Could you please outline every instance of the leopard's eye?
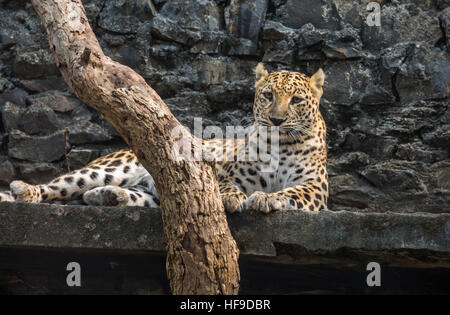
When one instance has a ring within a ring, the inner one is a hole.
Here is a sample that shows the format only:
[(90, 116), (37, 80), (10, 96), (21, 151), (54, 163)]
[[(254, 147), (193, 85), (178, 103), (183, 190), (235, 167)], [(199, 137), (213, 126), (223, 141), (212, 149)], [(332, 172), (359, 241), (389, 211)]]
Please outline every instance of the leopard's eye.
[(291, 102), (289, 103), (293, 104), (297, 104), (303, 101), (304, 99), (304, 98), (296, 96), (295, 96), (291, 98)]
[(264, 92), (263, 95), (267, 100), (272, 101), (273, 95), (271, 92)]

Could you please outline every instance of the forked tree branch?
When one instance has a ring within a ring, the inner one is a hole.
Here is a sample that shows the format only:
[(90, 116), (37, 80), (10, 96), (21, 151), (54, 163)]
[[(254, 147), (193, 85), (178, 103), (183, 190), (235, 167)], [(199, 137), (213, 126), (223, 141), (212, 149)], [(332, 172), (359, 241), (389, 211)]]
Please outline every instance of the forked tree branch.
[(176, 161), (171, 158), (171, 151), (174, 140), (170, 136), (173, 129), (181, 126), (159, 96), (145, 81), (142, 77), (129, 68), (116, 62), (105, 56), (88, 22), (85, 11), (80, 0), (31, 0), (46, 30), (51, 50), (63, 77), (78, 98), (101, 113), (116, 129), (136, 154), (139, 160), (154, 178), (161, 203), (164, 226), (164, 235), (167, 247), (167, 272), (173, 294), (237, 294), (239, 285), (238, 249), (229, 229), (221, 200), (213, 167), (209, 163), (192, 161)]

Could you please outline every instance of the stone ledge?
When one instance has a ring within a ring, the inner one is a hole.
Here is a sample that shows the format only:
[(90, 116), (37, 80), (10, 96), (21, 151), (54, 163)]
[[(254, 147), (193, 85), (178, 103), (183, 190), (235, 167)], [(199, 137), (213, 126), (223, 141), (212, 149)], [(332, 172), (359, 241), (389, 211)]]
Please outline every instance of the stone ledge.
[[(274, 257), (283, 252), (291, 255), (309, 253), (324, 255), (346, 249), (354, 251), (375, 252), (387, 251), (391, 253), (398, 251), (434, 251), (448, 263), (450, 254), (450, 214), (439, 214), (417, 213), (412, 214), (386, 213), (367, 213), (322, 211), (317, 213), (296, 211), (288, 211), (269, 214), (249, 213), (232, 214), (228, 216), (230, 227), (242, 254), (269, 257)], [(161, 214), (160, 210), (135, 207), (120, 207), (66, 206), (42, 204), (0, 203), (0, 246), (9, 247), (83, 248), (100, 249), (164, 251)]]

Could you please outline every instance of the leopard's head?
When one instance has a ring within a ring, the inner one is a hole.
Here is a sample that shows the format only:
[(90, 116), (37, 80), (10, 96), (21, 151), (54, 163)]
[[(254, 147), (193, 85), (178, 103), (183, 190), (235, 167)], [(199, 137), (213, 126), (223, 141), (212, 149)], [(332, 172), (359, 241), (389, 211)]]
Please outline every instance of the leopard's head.
[(309, 77), (301, 73), (286, 71), (278, 71), (270, 73), (265, 69), (262, 63), (259, 63), (255, 70), (256, 77), (254, 111), (255, 121), (258, 125), (267, 126), (279, 126), (281, 133), (288, 133), (292, 135), (301, 134), (307, 134), (316, 121), (319, 115), (319, 104), (323, 91), (322, 87), (325, 79), (325, 74), (320, 68), (313, 76)]

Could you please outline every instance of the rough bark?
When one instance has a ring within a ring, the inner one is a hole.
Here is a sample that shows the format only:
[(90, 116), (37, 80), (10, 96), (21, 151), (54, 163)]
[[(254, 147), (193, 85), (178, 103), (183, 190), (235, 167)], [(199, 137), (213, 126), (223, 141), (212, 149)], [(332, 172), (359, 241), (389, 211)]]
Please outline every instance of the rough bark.
[(173, 294), (236, 294), (239, 286), (238, 249), (229, 229), (221, 200), (213, 166), (204, 162), (185, 161), (177, 162), (171, 158), (172, 145), (175, 140), (170, 137), (172, 130), (180, 125), (159, 96), (145, 81), (142, 77), (129, 68), (116, 62), (105, 56), (88, 22), (81, 0), (32, 0), (33, 5), (46, 29), (51, 50), (64, 79), (79, 99), (103, 114), (122, 136), (136, 154), (139, 160), (155, 179), (157, 190), (161, 200), (162, 215), (164, 224), (164, 236), (167, 248), (167, 272)]

